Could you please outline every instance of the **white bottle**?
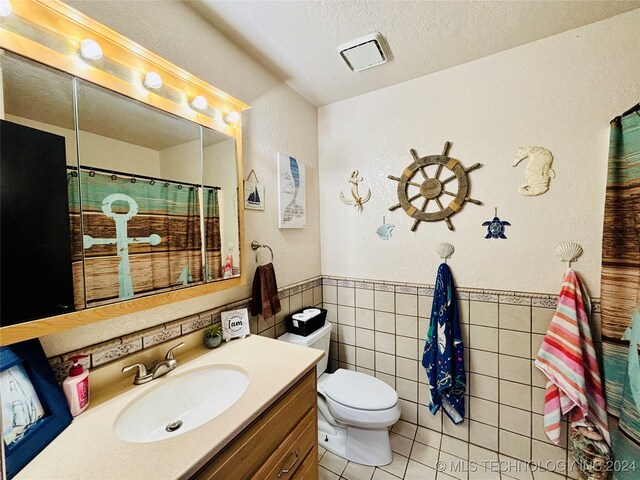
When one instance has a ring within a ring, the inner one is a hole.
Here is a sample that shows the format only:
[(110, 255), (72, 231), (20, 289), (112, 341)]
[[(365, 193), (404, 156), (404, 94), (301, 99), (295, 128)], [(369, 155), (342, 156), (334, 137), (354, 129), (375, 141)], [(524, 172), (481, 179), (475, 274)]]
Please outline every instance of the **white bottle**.
[(71, 414), (75, 417), (84, 411), (88, 407), (89, 401), (89, 372), (84, 370), (83, 366), (79, 362), (80, 359), (88, 357), (85, 355), (77, 355), (69, 358), (74, 364), (69, 371), (69, 376), (63, 381), (63, 390), (68, 403)]

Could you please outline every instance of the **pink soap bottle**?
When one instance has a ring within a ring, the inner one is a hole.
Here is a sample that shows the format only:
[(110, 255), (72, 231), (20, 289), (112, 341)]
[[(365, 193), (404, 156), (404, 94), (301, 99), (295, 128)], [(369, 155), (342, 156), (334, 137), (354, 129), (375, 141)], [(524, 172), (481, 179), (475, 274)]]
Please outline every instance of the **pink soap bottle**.
[(69, 372), (69, 376), (63, 381), (63, 390), (68, 403), (71, 414), (75, 417), (84, 411), (87, 407), (89, 403), (89, 372), (84, 369), (79, 360), (88, 356), (86, 355), (77, 355), (69, 358), (74, 363)]

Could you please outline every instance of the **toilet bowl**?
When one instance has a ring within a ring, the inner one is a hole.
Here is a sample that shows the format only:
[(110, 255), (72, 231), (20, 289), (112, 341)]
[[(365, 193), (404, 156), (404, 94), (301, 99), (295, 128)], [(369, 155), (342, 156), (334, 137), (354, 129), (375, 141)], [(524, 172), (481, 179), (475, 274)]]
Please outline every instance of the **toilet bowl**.
[(318, 414), (318, 433), (319, 445), (328, 450), (351, 461), (365, 465), (378, 466), (389, 464), (393, 459), (389, 436), (389, 429), (400, 417), (400, 408), (398, 402), (398, 396), (394, 389), (379, 379), (362, 373), (344, 369), (339, 369), (332, 374), (325, 372), (328, 361), (331, 326), (328, 322), (320, 329), (305, 337), (289, 333), (282, 335), (278, 339), (303, 346), (325, 350), (325, 356), (317, 366)]

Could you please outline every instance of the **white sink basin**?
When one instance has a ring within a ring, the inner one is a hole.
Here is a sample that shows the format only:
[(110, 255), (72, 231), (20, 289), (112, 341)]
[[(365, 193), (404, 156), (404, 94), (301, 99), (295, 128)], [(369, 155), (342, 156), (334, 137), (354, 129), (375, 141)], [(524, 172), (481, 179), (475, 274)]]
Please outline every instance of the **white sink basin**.
[(154, 380), (158, 385), (132, 401), (122, 412), (116, 420), (114, 430), (117, 437), (128, 442), (143, 443), (161, 440), (185, 433), (211, 420), (229, 408), (242, 397), (249, 384), (249, 376), (239, 367), (223, 364), (213, 364), (200, 367), (167, 377)]

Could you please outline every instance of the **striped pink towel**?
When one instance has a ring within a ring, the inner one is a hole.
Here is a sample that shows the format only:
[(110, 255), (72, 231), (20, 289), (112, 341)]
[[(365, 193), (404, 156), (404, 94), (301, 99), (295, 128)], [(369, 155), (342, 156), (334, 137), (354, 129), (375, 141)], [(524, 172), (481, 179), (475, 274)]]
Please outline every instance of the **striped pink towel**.
[(544, 413), (545, 430), (549, 438), (558, 445), (560, 439), (560, 420), (562, 414), (568, 414), (569, 422), (582, 422), (596, 427), (603, 436), (606, 442), (610, 444), (605, 400), (600, 374), (589, 325), (589, 299), (573, 269), (568, 269), (563, 278), (562, 289), (559, 296), (557, 309), (535, 360), (535, 364), (548, 378), (546, 389)]

